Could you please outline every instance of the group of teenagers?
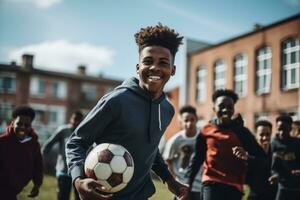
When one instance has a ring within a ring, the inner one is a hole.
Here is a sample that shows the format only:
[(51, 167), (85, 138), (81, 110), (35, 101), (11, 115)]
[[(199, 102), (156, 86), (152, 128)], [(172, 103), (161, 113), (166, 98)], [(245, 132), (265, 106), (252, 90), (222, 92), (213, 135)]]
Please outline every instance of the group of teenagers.
[[(58, 199), (68, 199), (71, 188), (74, 186), (76, 199), (89, 200), (148, 200), (155, 192), (155, 187), (152, 180), (151, 172), (154, 172), (174, 195), (177, 200), (192, 200), (196, 199), (209, 200), (240, 200), (243, 195), (243, 187), (245, 183), (249, 183), (254, 199), (266, 199), (272, 196), (272, 183), (278, 182), (277, 200), (298, 200), (300, 195), (300, 165), (299, 140), (289, 136), (292, 120), (288, 115), (280, 115), (276, 120), (276, 135), (270, 145), (266, 145), (263, 138), (261, 147), (255, 139), (254, 135), (246, 128), (240, 115), (234, 115), (234, 106), (239, 97), (231, 90), (225, 89), (215, 91), (212, 98), (215, 117), (200, 129), (196, 128), (197, 117), (196, 110), (189, 106), (182, 108), (180, 114), (184, 129), (168, 142), (162, 155), (158, 148), (160, 140), (174, 115), (174, 109), (164, 93), (165, 84), (176, 73), (175, 56), (183, 38), (173, 29), (159, 23), (158, 25), (141, 28), (134, 36), (138, 49), (139, 58), (136, 67), (137, 77), (133, 77), (126, 80), (112, 91), (101, 98), (91, 111), (85, 116), (77, 112), (72, 115), (70, 125), (62, 127), (43, 145), (42, 151), (37, 139), (37, 135), (32, 127), (35, 114), (34, 110), (28, 106), (19, 106), (12, 112), (12, 121), (8, 126), (4, 134), (0, 135), (0, 195), (3, 200), (16, 200), (17, 196), (32, 179), (33, 186), (28, 197), (36, 197), (43, 182), (43, 155), (47, 154), (55, 142), (59, 143), (59, 154), (56, 169), (56, 174), (58, 178)], [(132, 179), (124, 189), (117, 193), (111, 194), (101, 193), (98, 188), (103, 187), (98, 181), (85, 176), (84, 169), (84, 162), (88, 151), (92, 146), (102, 143), (112, 143), (124, 146), (132, 155), (135, 167)], [(264, 121), (256, 125), (256, 131), (263, 129), (258, 135), (265, 139), (265, 128), (273, 129), (269, 122)], [(176, 153), (170, 142), (178, 143), (179, 151), (184, 152), (183, 157)], [(179, 165), (176, 161), (177, 157), (181, 160)]]
[[(271, 122), (265, 119), (259, 119), (255, 124), (255, 132), (251, 133), (243, 124), (243, 121), (240, 115), (234, 115), (234, 104), (238, 99), (236, 94), (231, 90), (217, 90), (214, 94), (212, 99), (216, 116), (207, 124), (200, 128), (197, 127), (197, 119), (196, 108), (189, 106), (183, 106), (179, 111), (179, 118), (182, 130), (174, 135), (162, 146), (161, 150), (163, 157), (167, 163), (173, 175), (180, 181), (190, 186), (190, 200), (218, 200), (227, 199), (240, 200), (244, 196), (244, 192), (247, 184), (249, 192), (247, 196), (247, 200), (292, 200), (300, 199), (300, 141), (299, 137), (300, 133), (300, 127), (297, 121), (293, 122), (292, 118), (286, 114), (280, 114), (276, 119), (275, 132)], [(174, 200), (178, 199), (174, 196)]]

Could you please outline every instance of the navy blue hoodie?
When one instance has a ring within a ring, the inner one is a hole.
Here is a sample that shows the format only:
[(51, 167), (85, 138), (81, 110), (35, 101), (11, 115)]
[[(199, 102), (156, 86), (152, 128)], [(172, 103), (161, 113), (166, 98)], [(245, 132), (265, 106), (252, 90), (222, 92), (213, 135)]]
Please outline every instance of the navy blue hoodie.
[(119, 144), (125, 147), (132, 155), (134, 162), (134, 176), (124, 190), (114, 194), (114, 199), (123, 199), (130, 200), (145, 199), (153, 195), (155, 191), (150, 175), (151, 168), (164, 182), (170, 175), (167, 166), (164, 162), (158, 150), (158, 145), (161, 137), (171, 120), (174, 114), (174, 109), (163, 93), (157, 100), (152, 100), (148, 92), (139, 86), (139, 79), (132, 78), (127, 80), (120, 86), (102, 98), (77, 128), (69, 139), (66, 145), (66, 153), (68, 166), (73, 180), (78, 177), (85, 177), (84, 172), (84, 163), (87, 151), (92, 144), (110, 143)]

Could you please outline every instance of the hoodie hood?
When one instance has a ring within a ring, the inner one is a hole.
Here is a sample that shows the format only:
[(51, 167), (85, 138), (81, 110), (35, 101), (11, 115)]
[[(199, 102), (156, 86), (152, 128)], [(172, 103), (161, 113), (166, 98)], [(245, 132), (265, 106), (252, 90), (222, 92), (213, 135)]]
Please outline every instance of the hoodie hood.
[(162, 94), (158, 99), (152, 100), (150, 95), (147, 91), (140, 87), (138, 78), (133, 77), (124, 81), (121, 85), (114, 89), (116, 89), (116, 90), (124, 88), (126, 88), (132, 91), (143, 98), (144, 98), (149, 101), (153, 101), (151, 102), (158, 104), (165, 99), (165, 93), (162, 93)]
[[(34, 130), (35, 129), (30, 129), (32, 130), (28, 133), (26, 138), (22, 141), (20, 141), (21, 143), (31, 140), (28, 138), (31, 138), (35, 140), (37, 140), (37, 135)], [(6, 129), (6, 134), (19, 140), (16, 135), (16, 133), (15, 133), (13, 128), (13, 124), (11, 123)]]

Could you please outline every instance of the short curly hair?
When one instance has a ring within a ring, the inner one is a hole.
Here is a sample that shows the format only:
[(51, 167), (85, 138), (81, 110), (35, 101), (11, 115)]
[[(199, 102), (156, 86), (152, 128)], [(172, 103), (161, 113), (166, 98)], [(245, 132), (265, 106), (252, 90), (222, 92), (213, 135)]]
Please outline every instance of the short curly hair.
[(237, 94), (232, 90), (228, 89), (219, 89), (215, 91), (212, 96), (212, 101), (215, 102), (218, 97), (222, 96), (226, 96), (232, 98), (233, 102), (235, 103), (237, 102), (239, 98)]
[(179, 111), (180, 115), (182, 115), (184, 113), (190, 113), (196, 116), (197, 118), (197, 115), (196, 108), (192, 106), (188, 105), (181, 107)]
[(22, 105), (17, 107), (13, 110), (12, 114), (12, 118), (15, 119), (19, 116), (27, 116), (31, 118), (31, 121), (33, 121), (35, 117), (35, 112), (31, 107), (24, 105)]
[(140, 31), (135, 34), (135, 41), (138, 46), (139, 50), (140, 53), (143, 48), (144, 48), (148, 46), (154, 46), (152, 45), (162, 46), (170, 50), (171, 53), (174, 59), (179, 46), (182, 42), (183, 37), (178, 34), (175, 30), (161, 24), (162, 23), (157, 23), (159, 24), (155, 26), (148, 26), (145, 28), (141, 28)]
[(272, 123), (270, 121), (266, 120), (258, 120), (255, 124), (255, 129), (256, 131), (258, 127), (261, 126), (266, 126), (270, 128), (272, 131)]
[(292, 118), (289, 114), (285, 113), (281, 113), (276, 119), (276, 123), (279, 121), (285, 122), (289, 124), (290, 126), (293, 122), (293, 119)]

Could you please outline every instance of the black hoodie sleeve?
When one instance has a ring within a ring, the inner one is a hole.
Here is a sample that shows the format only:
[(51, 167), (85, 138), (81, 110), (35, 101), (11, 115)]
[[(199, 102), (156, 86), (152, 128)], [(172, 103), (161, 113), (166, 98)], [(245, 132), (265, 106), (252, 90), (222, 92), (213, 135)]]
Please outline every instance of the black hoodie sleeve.
[(156, 157), (152, 166), (152, 169), (162, 180), (164, 182), (171, 176), (172, 176), (168, 169), (168, 167), (164, 161), (161, 155), (157, 149), (157, 152)]
[(188, 181), (190, 189), (198, 172), (206, 157), (206, 154), (207, 148), (205, 139), (201, 133), (197, 136), (195, 146), (195, 152), (190, 163), (188, 167), (188, 171), (186, 175), (188, 177), (189, 181)]
[(254, 136), (247, 128), (243, 127), (242, 127), (237, 130), (238, 135), (240, 135), (239, 138), (241, 139), (243, 146), (248, 153), (249, 154), (249, 158), (247, 162), (248, 166), (248, 167), (252, 168), (253, 167), (257, 169), (262, 168), (264, 168), (267, 164), (267, 156), (260, 145), (257, 142)]

